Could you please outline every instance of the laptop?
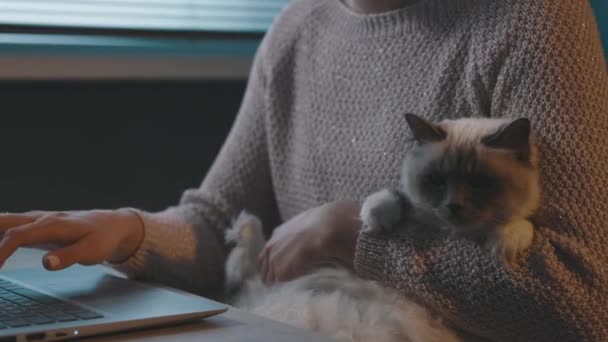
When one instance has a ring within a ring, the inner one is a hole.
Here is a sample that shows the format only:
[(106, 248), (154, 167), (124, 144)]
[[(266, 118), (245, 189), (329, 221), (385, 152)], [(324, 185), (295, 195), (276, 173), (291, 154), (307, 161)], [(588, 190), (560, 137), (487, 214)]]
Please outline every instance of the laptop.
[(108, 274), (99, 266), (92, 267), (75, 266), (58, 272), (49, 272), (42, 269), (20, 269), (0, 272), (0, 342), (45, 341), (61, 340), (144, 328), (197, 320), (222, 313), (228, 309), (225, 305), (193, 295), (164, 287), (145, 284)]

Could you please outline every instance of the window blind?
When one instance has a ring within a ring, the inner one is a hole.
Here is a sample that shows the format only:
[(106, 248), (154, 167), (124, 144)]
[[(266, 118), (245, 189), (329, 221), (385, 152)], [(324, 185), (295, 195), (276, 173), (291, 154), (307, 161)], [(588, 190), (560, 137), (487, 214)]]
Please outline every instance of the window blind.
[(0, 26), (40, 28), (71, 28), (123, 30), (162, 31), (228, 32), (261, 33), (267, 30), (275, 17), (289, 0), (91, 0), (0, 0)]

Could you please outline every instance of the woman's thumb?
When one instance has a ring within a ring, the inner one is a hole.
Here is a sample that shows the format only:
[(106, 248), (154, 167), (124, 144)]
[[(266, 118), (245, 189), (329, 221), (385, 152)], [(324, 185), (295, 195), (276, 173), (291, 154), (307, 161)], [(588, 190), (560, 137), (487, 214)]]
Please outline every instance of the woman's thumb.
[(47, 253), (43, 258), (43, 266), (48, 270), (55, 271), (64, 269), (77, 263), (90, 265), (100, 262), (96, 260), (94, 243), (92, 247), (89, 239), (85, 238), (73, 244)]
[(56, 255), (52, 253), (47, 253), (43, 258), (43, 266), (48, 270), (56, 270), (60, 269), (61, 261), (61, 259)]

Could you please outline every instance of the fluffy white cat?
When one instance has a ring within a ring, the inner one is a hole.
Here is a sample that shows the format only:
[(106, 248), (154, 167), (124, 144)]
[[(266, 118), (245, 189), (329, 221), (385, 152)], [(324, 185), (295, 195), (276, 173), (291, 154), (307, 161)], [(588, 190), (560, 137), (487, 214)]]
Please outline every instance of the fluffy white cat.
[(432, 317), (428, 311), (394, 291), (371, 281), (362, 280), (345, 270), (337, 268), (326, 268), (288, 282), (267, 286), (262, 283), (258, 274), (256, 259), (265, 242), (260, 221), (257, 217), (244, 212), (238, 218), (231, 229), (226, 232), (227, 241), (235, 243), (226, 264), (226, 285), (233, 295), (229, 301), (232, 305), (259, 315), (298, 327), (313, 330), (342, 342), (453, 342), (460, 341), (456, 334), (443, 325), (439, 319)]

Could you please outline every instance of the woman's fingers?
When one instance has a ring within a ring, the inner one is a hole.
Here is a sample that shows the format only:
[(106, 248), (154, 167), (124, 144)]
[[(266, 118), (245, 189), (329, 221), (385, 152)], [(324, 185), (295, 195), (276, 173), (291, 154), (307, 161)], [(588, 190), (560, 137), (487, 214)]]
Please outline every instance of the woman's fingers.
[(284, 261), (285, 254), (283, 254), (281, 249), (278, 250), (273, 250), (271, 254), (270, 252), (267, 259), (268, 266), (269, 264), (268, 269), (266, 281), (268, 285), (278, 282), (278, 272), (283, 268), (285, 259)]
[(274, 274), (274, 282), (284, 282), (289, 281), (295, 278), (300, 275), (299, 273), (299, 269), (296, 267), (289, 267), (278, 270)]
[(76, 241), (84, 236), (84, 232), (76, 227), (72, 227), (69, 223), (57, 218), (50, 217), (5, 230), (5, 233), (0, 242), (0, 266), (20, 247), (48, 243), (50, 242), (69, 243)]
[(261, 279), (262, 279), (263, 283), (267, 284), (271, 282), (271, 273), (270, 254), (271, 250), (267, 245), (260, 254), (259, 259), (258, 257), (259, 262)]
[(36, 220), (36, 218), (31, 216), (27, 214), (0, 214), (0, 234), (2, 233), (1, 231), (15, 227), (24, 225), (32, 222)]
[(313, 266), (308, 264), (313, 261), (309, 259), (297, 258), (298, 259), (293, 259), (291, 263), (287, 264), (281, 265), (283, 267), (275, 269), (274, 276), (274, 282), (286, 282), (307, 274), (313, 269)]
[(263, 266), (264, 259), (267, 251), (267, 248), (266, 245), (258, 255), (257, 257), (257, 261), (258, 265), (260, 268), (260, 270)]
[(90, 265), (99, 263), (103, 261), (103, 258), (98, 251), (99, 245), (93, 235), (89, 235), (73, 244), (63, 248), (55, 250), (46, 254), (43, 259), (43, 264), (46, 269), (54, 271), (63, 269), (78, 263), (86, 265)]
[(261, 279), (263, 283), (266, 283), (267, 279), (266, 277), (268, 269), (268, 265), (267, 250), (265, 247), (264, 249), (260, 254), (258, 258), (259, 263), (260, 273)]
[(266, 276), (266, 280), (263, 282), (267, 285), (270, 285), (276, 282), (276, 279), (274, 271), (273, 266), (269, 265), (267, 271)]

